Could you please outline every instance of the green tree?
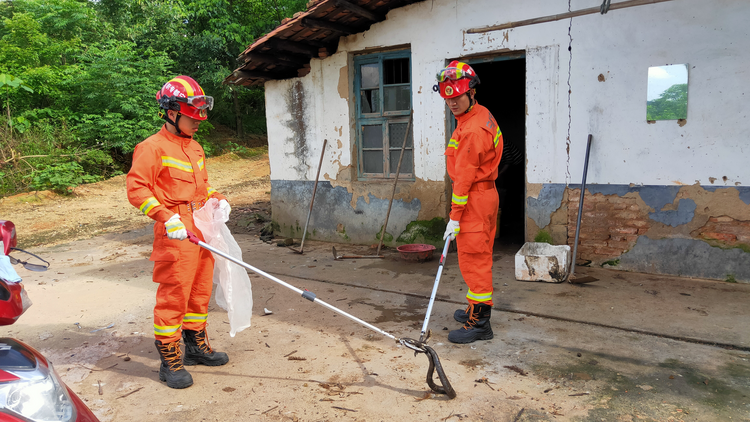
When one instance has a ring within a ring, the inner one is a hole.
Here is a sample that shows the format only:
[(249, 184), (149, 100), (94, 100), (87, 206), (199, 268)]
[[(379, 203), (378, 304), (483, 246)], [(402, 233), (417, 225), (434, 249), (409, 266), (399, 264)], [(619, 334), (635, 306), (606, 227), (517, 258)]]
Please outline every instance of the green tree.
[(663, 92), (659, 98), (647, 102), (647, 120), (674, 120), (687, 118), (687, 84), (675, 84)]

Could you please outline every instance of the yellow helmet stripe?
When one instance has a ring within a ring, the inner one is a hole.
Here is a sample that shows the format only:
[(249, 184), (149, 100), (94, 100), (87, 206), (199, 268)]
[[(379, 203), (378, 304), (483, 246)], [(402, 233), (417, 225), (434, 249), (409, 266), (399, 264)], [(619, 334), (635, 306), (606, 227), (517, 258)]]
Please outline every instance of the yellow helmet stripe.
[(186, 80), (179, 78), (175, 78), (169, 81), (171, 83), (175, 82), (181, 84), (185, 89), (187, 96), (192, 96), (196, 95), (191, 85)]

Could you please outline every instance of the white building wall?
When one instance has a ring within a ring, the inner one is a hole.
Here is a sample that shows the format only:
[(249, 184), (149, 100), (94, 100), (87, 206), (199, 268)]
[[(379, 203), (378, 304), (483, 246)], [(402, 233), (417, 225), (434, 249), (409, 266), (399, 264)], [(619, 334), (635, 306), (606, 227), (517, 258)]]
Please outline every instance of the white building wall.
[[(597, 14), (482, 34), (466, 34), (466, 29), (568, 12), (568, 2), (541, 0), (520, 2), (509, 0), (433, 0), (393, 10), (385, 20), (363, 33), (342, 38), (337, 53), (329, 58), (312, 60), (310, 74), (301, 78), (265, 83), (272, 180), (314, 180), (323, 138), (330, 140), (322, 172), (334, 184), (342, 168), (353, 165), (354, 139), (351, 55), (396, 46), (409, 46), (412, 53), (412, 89), (414, 109), (415, 175), (419, 180), (444, 181), (445, 109), (442, 99), (432, 91), (434, 76), (447, 59), (495, 51), (526, 51), (527, 68), (527, 182), (532, 183), (578, 183), (581, 178), (587, 134), (594, 134), (587, 183), (660, 185), (695, 184), (710, 185), (713, 177), (723, 186), (747, 185), (750, 181), (750, 168), (746, 164), (747, 156), (750, 71), (748, 67), (750, 2), (739, 0), (708, 2), (700, 0), (678, 0), (611, 11), (605, 15)], [(648, 66), (689, 63), (689, 100), (687, 124), (680, 126), (674, 121), (645, 122)], [(301, 84), (307, 99), (303, 115), (307, 147), (295, 152), (291, 139), (299, 135), (290, 129), (289, 98), (295, 84)], [(600, 6), (600, 0), (571, 0), (570, 11)], [(596, 80), (601, 73), (606, 82)]]

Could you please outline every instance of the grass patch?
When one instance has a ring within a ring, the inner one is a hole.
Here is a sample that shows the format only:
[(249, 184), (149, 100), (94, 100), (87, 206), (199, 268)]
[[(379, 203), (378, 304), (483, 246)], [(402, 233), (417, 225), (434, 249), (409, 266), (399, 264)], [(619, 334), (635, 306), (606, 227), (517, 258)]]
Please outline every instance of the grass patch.
[(546, 243), (552, 245), (553, 243), (553, 239), (550, 233), (545, 230), (540, 230), (536, 235), (534, 238), (534, 242), (541, 243)]

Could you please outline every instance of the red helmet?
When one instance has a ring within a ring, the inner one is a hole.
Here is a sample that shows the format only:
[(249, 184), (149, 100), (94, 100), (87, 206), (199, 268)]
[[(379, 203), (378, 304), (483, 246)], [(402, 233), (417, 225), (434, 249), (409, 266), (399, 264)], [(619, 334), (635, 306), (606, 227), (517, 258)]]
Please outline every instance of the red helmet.
[(437, 91), (442, 98), (453, 98), (462, 95), (480, 83), (480, 81), (475, 72), (468, 64), (454, 60), (445, 68), (440, 71), (437, 75), (438, 85), (433, 86), (433, 90)]
[(164, 110), (173, 110), (178, 111), (182, 114), (197, 120), (206, 120), (207, 116), (207, 109), (210, 110), (213, 106), (213, 97), (205, 95), (204, 91), (194, 79), (188, 76), (176, 76), (165, 84), (156, 94), (156, 98), (160, 106)]

